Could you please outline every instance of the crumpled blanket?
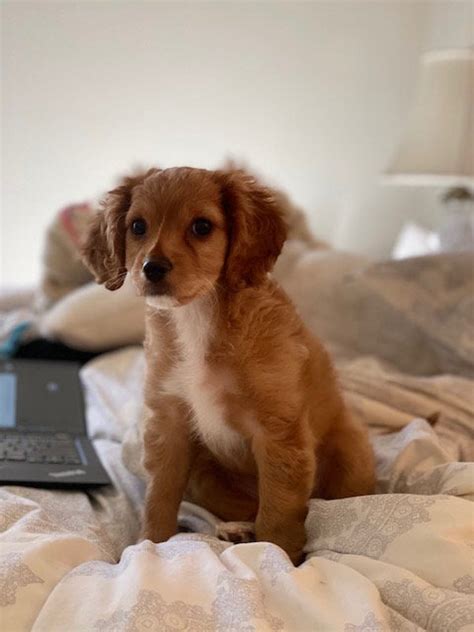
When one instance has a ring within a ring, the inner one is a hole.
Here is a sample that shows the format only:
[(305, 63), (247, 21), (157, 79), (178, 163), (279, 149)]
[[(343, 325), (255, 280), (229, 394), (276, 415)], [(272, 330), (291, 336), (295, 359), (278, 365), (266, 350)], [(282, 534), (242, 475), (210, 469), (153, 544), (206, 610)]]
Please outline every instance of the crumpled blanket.
[(354, 360), (338, 363), (338, 371), (347, 402), (353, 416), (369, 426), (373, 432), (386, 433), (403, 428), (415, 416), (429, 421), (433, 426), (445, 449), (453, 460), (466, 461), (474, 461), (474, 385), (471, 379), (455, 375), (414, 376), (400, 372), (387, 364), (371, 356), (365, 356)]
[[(306, 561), (296, 569), (282, 550), (269, 543), (231, 545), (217, 540), (212, 534), (216, 518), (196, 507), (184, 502), (179, 519), (185, 528), (197, 527), (201, 533), (180, 533), (164, 544), (137, 543), (144, 488), (142, 481), (122, 465), (121, 442), (142, 414), (139, 394), (143, 371), (143, 351), (133, 348), (98, 358), (83, 369), (89, 428), (97, 449), (114, 482), (114, 486), (86, 493), (4, 487), (0, 492), (0, 627), (6, 631), (161, 630), (215, 631), (288, 630), (298, 632), (321, 630), (373, 632), (429, 630), (443, 632), (474, 629), (473, 525), (474, 521), (474, 463), (456, 462), (457, 436), (437, 434), (437, 426), (417, 417), (395, 433), (373, 435), (377, 461), (378, 493), (374, 496), (331, 501), (311, 500), (307, 523), (308, 537)], [(449, 403), (449, 382), (442, 389), (445, 402)], [(379, 428), (383, 427), (383, 413), (377, 420)], [(386, 401), (387, 409), (398, 399)], [(355, 380), (349, 386), (357, 394)]]

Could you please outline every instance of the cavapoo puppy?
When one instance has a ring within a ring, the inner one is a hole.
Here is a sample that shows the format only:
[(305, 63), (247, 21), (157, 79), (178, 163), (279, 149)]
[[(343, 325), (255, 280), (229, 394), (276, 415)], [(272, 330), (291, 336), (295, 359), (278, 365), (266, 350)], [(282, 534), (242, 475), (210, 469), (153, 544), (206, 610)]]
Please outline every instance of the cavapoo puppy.
[(98, 282), (115, 291), (129, 274), (138, 292), (146, 297), (147, 313), (145, 402), (147, 411), (144, 438), (145, 466), (149, 475), (143, 536), (159, 543), (176, 533), (178, 508), (184, 496), (230, 524), (228, 538), (240, 537), (238, 522), (254, 522), (255, 538), (280, 545), (295, 563), (302, 561), (308, 500), (312, 497), (333, 498), (370, 494), (374, 487), (374, 458), (365, 430), (352, 421), (344, 404), (327, 352), (306, 328), (287, 296), (269, 274), (286, 238), (286, 229), (279, 197), (243, 171), (211, 171), (191, 168), (155, 169), (127, 179), (106, 197), (103, 210), (95, 218), (84, 249), (85, 260)]

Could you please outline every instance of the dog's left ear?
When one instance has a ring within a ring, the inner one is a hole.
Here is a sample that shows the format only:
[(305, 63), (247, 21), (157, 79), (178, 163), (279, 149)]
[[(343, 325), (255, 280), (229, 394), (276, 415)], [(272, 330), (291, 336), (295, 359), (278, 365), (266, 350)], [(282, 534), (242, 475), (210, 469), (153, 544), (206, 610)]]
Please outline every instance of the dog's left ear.
[(223, 273), (227, 285), (234, 290), (257, 285), (263, 282), (267, 274), (272, 268), (280, 253), (287, 235), (287, 228), (281, 211), (271, 190), (259, 184), (254, 177), (241, 170), (230, 172), (216, 172), (222, 191), (222, 203), (229, 226), (230, 241)]

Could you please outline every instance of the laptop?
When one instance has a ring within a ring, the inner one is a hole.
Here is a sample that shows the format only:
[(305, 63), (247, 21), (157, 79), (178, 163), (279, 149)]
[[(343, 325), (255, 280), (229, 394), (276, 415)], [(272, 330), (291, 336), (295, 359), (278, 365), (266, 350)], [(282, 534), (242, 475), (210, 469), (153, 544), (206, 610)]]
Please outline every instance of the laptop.
[(20, 484), (36, 486), (83, 487), (109, 484), (110, 480), (86, 434), (83, 395), (79, 374), (79, 365), (71, 362), (32, 360), (0, 360), (0, 484)]

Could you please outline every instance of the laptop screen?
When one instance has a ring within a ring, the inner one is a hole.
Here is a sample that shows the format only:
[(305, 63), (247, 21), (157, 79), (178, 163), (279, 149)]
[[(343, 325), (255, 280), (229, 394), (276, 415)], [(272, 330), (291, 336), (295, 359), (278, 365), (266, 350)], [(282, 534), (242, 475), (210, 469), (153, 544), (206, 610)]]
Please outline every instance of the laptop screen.
[(22, 431), (39, 432), (43, 431), (54, 432), (81, 433), (85, 432), (82, 392), (77, 365), (72, 363), (30, 360), (14, 360), (0, 363), (0, 430), (8, 429)]

